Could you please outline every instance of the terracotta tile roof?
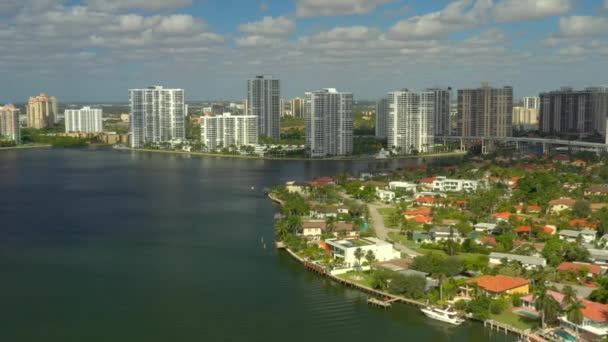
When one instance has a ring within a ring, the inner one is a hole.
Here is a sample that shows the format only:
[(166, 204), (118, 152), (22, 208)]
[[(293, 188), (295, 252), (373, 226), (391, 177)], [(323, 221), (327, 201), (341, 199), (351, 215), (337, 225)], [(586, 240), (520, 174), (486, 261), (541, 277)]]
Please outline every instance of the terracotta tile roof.
[(430, 223), (433, 222), (433, 218), (432, 217), (424, 216), (416, 216), (412, 219), (416, 222), (420, 224)]
[(551, 226), (545, 226), (544, 225), (543, 230), (546, 234), (553, 234), (556, 230), (556, 228)]
[(528, 205), (527, 208), (528, 211), (533, 212), (539, 212), (541, 211), (541, 207), (538, 205)]
[(593, 185), (595, 186), (591, 186), (586, 189), (585, 192), (596, 193), (604, 194), (608, 194), (608, 186), (604, 185)]
[(560, 198), (549, 202), (549, 205), (553, 206), (558, 205), (563, 205), (567, 206), (572, 207), (575, 205), (576, 201), (574, 199), (563, 197), (565, 198)]
[(502, 275), (490, 276), (492, 275), (487, 275), (478, 278), (467, 281), (468, 284), (474, 283), (478, 284), (481, 288), (489, 292), (496, 293), (500, 293), (529, 284), (529, 281), (527, 279), (516, 277), (511, 277)]
[(352, 223), (338, 222), (334, 224), (334, 231), (351, 231), (355, 230), (353, 225)]
[(569, 221), (569, 225), (572, 226), (578, 226), (585, 227), (589, 226), (589, 224), (586, 220), (582, 219), (573, 219)]
[(599, 321), (604, 322), (608, 321), (608, 305), (590, 301), (586, 300), (583, 300), (582, 303), (585, 307), (585, 308), (581, 310), (584, 316), (589, 319), (595, 321)]
[(563, 262), (557, 267), (557, 271), (567, 272), (570, 271), (577, 271), (583, 268), (587, 268), (589, 272), (595, 275), (599, 275), (602, 271), (601, 267), (597, 265), (584, 263)]
[(419, 203), (434, 203), (435, 201), (436, 200), (432, 197), (425, 196), (421, 197), (417, 197), (415, 201)]
[(418, 215), (427, 216), (431, 215), (432, 210), (430, 209), (432, 208), (424, 207), (419, 207), (412, 210), (406, 211), (402, 214), (409, 216), (416, 216)]
[(497, 243), (495, 238), (493, 237), (488, 236), (483, 238), (482, 237), (481, 242), (482, 244), (491, 245), (496, 245)]
[(422, 178), (420, 181), (420, 183), (424, 183), (427, 184), (433, 183), (436, 179), (436, 177), (425, 177), (427, 178)]
[(323, 230), (326, 230), (327, 226), (326, 222), (322, 221), (306, 221), (302, 222), (302, 229), (314, 229), (319, 228)]
[(523, 225), (516, 228), (515, 231), (517, 233), (522, 233), (531, 232), (532, 229), (531, 226), (527, 225)]
[(509, 212), (498, 212), (500, 213), (496, 213), (491, 217), (497, 218), (501, 218), (509, 220), (508, 219), (510, 218), (512, 214)]

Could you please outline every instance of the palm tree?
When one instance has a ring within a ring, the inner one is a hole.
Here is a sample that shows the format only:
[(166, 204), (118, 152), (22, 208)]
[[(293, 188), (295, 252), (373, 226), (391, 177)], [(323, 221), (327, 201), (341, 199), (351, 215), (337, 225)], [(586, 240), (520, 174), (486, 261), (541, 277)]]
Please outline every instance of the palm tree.
[(574, 290), (571, 286), (565, 286), (562, 290), (562, 292), (564, 296), (562, 304), (566, 307), (568, 307), (577, 302), (578, 302), (577, 295), (576, 297), (576, 293)]
[(546, 322), (552, 322), (556, 320), (561, 310), (560, 304), (549, 294), (547, 293), (547, 289), (544, 285), (540, 285), (537, 289), (534, 294), (534, 305), (535, 309), (541, 313), (541, 317), (542, 327), (545, 327)]
[(375, 256), (374, 252), (371, 250), (367, 250), (369, 251), (365, 254), (365, 258), (368, 263), (371, 269), (371, 266), (376, 259)]
[(285, 238), (290, 232), (289, 226), (287, 225), (286, 221), (282, 220), (276, 223), (275, 228), (275, 232), (276, 236), (280, 242), (281, 241), (285, 239)]
[(582, 311), (585, 307), (581, 302), (575, 300), (575, 301), (570, 304), (566, 310), (566, 316), (568, 320), (569, 321), (575, 325), (575, 330), (577, 337), (577, 341), (578, 339), (578, 326), (583, 323), (584, 317)]
[(360, 247), (359, 247), (354, 251), (354, 255), (357, 260), (357, 267), (361, 266), (360, 265), (360, 261), (362, 257), (363, 259), (364, 253)]

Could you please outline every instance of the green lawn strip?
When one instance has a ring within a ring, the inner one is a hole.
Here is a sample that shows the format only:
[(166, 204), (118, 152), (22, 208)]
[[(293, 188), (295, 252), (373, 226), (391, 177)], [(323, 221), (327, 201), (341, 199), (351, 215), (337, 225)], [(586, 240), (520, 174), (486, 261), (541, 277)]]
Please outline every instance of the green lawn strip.
[(504, 312), (498, 315), (491, 314), (490, 318), (496, 321), (503, 323), (508, 324), (516, 328), (523, 330), (528, 329), (532, 329), (536, 328), (540, 325), (540, 321), (527, 318), (518, 315), (506, 309)]
[[(370, 274), (363, 272), (348, 272), (348, 273), (337, 275), (337, 277), (350, 281), (354, 282), (367, 287), (372, 287), (371, 284), (371, 278)], [(352, 278), (356, 278), (358, 276), (362, 278), (363, 279), (358, 280)]]

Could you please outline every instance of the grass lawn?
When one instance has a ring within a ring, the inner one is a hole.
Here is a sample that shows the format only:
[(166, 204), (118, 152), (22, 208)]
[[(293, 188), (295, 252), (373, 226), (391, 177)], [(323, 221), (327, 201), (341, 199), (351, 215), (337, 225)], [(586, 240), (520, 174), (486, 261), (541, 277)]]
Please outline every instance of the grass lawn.
[(491, 314), (490, 317), (492, 319), (499, 322), (508, 324), (515, 327), (523, 330), (536, 328), (540, 326), (540, 320), (534, 320), (522, 317), (508, 310), (506, 310), (499, 315), (495, 315)]
[(389, 238), (393, 241), (400, 244), (408, 246), (413, 242), (409, 240), (408, 240), (406, 235), (402, 235), (397, 232), (389, 232), (388, 235)]
[(382, 216), (383, 220), (385, 226), (391, 228), (395, 228), (389, 224), (389, 219), (390, 215), (396, 212), (396, 208), (379, 208), (378, 211), (378, 213)]
[[(349, 272), (344, 274), (338, 275), (338, 277), (344, 279), (355, 282), (357, 283), (371, 288), (371, 277), (369, 273), (364, 272), (360, 272), (352, 271), (354, 272)], [(362, 278), (361, 280), (353, 279), (353, 277), (357, 277), (358, 276)]]

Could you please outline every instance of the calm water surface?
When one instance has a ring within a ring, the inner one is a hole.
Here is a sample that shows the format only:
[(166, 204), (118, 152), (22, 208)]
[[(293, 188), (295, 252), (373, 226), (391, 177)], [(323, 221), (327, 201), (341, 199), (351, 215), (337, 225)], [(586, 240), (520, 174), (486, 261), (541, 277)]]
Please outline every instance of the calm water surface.
[[(503, 335), (492, 334), (478, 325), (470, 323), (455, 328), (428, 321), (414, 309), (399, 305), (388, 311), (369, 308), (363, 295), (308, 272), (286, 255), (271, 248), (273, 215), (278, 209), (257, 190), (292, 179), (304, 180), (345, 170), (363, 170), (385, 166), (383, 162), (331, 162), (271, 161), (207, 158), (100, 150), (42, 150), (0, 151), (0, 342), (173, 341), (513, 341)], [(422, 161), (388, 162), (395, 167)], [(261, 238), (268, 242), (268, 248), (263, 248)]]

